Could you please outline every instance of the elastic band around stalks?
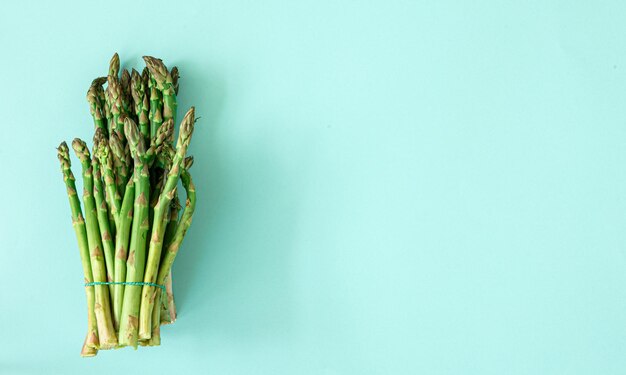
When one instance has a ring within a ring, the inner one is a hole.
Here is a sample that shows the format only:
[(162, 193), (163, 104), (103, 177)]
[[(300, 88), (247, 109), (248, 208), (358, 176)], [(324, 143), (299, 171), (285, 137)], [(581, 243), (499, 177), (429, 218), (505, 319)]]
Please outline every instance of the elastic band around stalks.
[(163, 290), (164, 291), (166, 291), (165, 286), (163, 285), (158, 284), (149, 282), (91, 282), (89, 283), (85, 283), (85, 287), (91, 286), (102, 285), (121, 285), (142, 286), (146, 286), (144, 285), (150, 286), (157, 287)]

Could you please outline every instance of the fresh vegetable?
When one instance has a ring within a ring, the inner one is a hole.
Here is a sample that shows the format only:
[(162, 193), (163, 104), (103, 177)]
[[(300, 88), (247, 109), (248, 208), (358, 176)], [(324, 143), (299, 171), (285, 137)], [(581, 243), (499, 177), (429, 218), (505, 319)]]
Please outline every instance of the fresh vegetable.
[[(195, 208), (196, 194), (189, 170), (194, 159), (187, 154), (196, 121), (194, 106), (189, 109), (181, 122), (177, 142), (173, 144), (179, 84), (178, 68), (167, 69), (162, 60), (148, 56), (143, 57), (147, 67), (141, 71), (122, 69), (120, 74), (120, 61), (117, 52), (111, 59), (107, 74), (92, 81), (86, 94), (94, 127), (93, 144), (91, 148), (83, 140), (76, 138), (71, 145), (81, 165), (83, 185), (82, 206), (78, 196), (67, 144), (63, 141), (56, 150), (69, 201), (73, 228), (77, 239), (87, 298), (88, 331), (81, 350), (82, 357), (94, 356), (102, 349), (160, 345), (160, 325), (174, 322), (176, 318), (172, 282), (172, 265), (191, 223)], [(178, 180), (186, 192), (185, 206), (181, 207), (179, 199)]]

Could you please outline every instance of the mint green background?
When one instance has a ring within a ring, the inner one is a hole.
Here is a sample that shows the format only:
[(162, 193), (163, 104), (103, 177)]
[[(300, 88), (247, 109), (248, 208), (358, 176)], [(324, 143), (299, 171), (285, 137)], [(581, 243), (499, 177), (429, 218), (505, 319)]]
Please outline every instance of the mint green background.
[[(4, 3), (0, 18), (0, 77), (2, 205), (0, 236), (0, 374), (212, 373), (217, 374), (622, 374), (626, 373), (626, 10), (625, 2), (313, 1), (216, 2), (194, 1), (21, 3)], [(92, 78), (105, 73), (111, 53), (119, 51), (124, 67), (139, 66), (142, 53), (158, 56), (181, 69), (180, 110), (194, 104), (200, 117), (190, 152), (197, 156), (194, 171), (199, 197), (198, 212), (174, 269), (179, 321), (162, 329), (162, 347), (101, 353), (93, 360), (78, 357), (86, 328), (81, 268), (54, 146), (77, 135), (90, 140), (92, 126), (84, 96)]]

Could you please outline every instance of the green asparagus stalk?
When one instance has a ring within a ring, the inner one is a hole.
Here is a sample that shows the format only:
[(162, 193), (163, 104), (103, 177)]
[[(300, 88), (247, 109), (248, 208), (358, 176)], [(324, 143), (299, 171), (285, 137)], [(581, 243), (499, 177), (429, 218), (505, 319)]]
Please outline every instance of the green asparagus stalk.
[[(160, 265), (159, 272), (157, 278), (157, 284), (163, 285), (168, 275), (171, 275), (171, 267), (177, 254), (184, 237), (191, 223), (196, 201), (195, 187), (188, 171), (193, 162), (193, 158), (190, 157), (185, 159), (181, 168), (180, 176), (188, 196), (186, 206), (180, 221), (176, 227), (176, 230), (171, 242), (167, 247), (166, 253)], [(159, 316), (160, 310), (160, 300), (162, 297), (162, 293), (156, 293), (156, 302), (152, 312), (152, 331), (151, 338), (147, 340), (147, 345), (154, 346), (160, 344), (160, 321)]]
[(113, 133), (109, 138), (109, 145), (113, 155), (113, 163), (115, 168), (116, 184), (118, 190), (121, 196), (123, 196), (125, 187), (128, 179), (129, 175), (130, 166), (126, 157), (124, 145), (120, 139), (117, 133)]
[(149, 151), (151, 163), (150, 165), (157, 164), (150, 170), (151, 178), (151, 199), (149, 207), (149, 215), (150, 223), (152, 223), (154, 211), (157, 202), (164, 185), (164, 181), (166, 178), (166, 173), (163, 173), (163, 168), (167, 162), (164, 158), (169, 157), (169, 164), (171, 167), (171, 161), (175, 152), (172, 146), (167, 142), (172, 136), (174, 128), (172, 120), (168, 120), (157, 130), (157, 136), (152, 139)]
[(105, 110), (104, 108), (105, 104), (102, 100), (104, 93), (102, 86), (106, 81), (106, 77), (101, 77), (93, 80), (87, 94), (87, 100), (90, 105), (90, 112), (92, 116), (94, 122), (94, 126), (101, 129), (106, 132), (107, 131), (106, 116)]
[[(172, 281), (171, 270), (163, 284), (165, 287), (161, 294), (161, 305), (160, 324), (169, 324), (174, 322), (176, 318), (175, 306), (174, 302)], [(178, 224), (179, 213), (182, 208), (179, 199), (178, 192), (177, 190), (170, 206), (170, 213), (165, 232), (163, 244), (165, 249), (171, 242), (176, 228)], [(161, 261), (162, 263), (167, 251), (163, 251), (161, 255)], [(171, 161), (168, 168), (171, 168)]]
[[(155, 283), (158, 273), (164, 234), (165, 229), (164, 224), (164, 219), (174, 194), (179, 177), (181, 166), (187, 150), (193, 132), (195, 119), (193, 106), (185, 116), (181, 124), (176, 149), (176, 154), (172, 163), (172, 167), (169, 171), (164, 187), (154, 211), (151, 238), (144, 277), (144, 282)], [(139, 316), (139, 338), (144, 339), (149, 339), (152, 334), (151, 330), (152, 324), (152, 310), (154, 309), (156, 296), (159, 295), (153, 286), (144, 285), (142, 291), (140, 315)]]
[(171, 270), (166, 278), (164, 283), (166, 290), (162, 295), (162, 312), (161, 324), (168, 324), (176, 322), (176, 309), (174, 300), (172, 278), (172, 272)]
[(144, 67), (141, 74), (141, 79), (143, 84), (144, 90), (149, 99), (150, 99), (149, 95), (150, 83), (150, 75), (148, 67)]
[[(116, 283), (126, 282), (126, 265), (128, 253), (128, 248), (130, 237), (130, 229), (133, 217), (133, 202), (135, 198), (135, 182), (132, 177), (128, 182), (125, 191), (124, 197), (121, 208), (120, 217), (120, 227), (117, 233), (114, 264), (115, 270), (114, 275)], [(125, 285), (121, 284), (114, 285), (113, 314), (115, 327), (119, 330), (121, 323), (123, 300)]]
[(149, 95), (150, 103), (149, 113), (150, 131), (150, 135), (151, 139), (155, 137), (159, 127), (163, 124), (162, 107), (163, 107), (162, 96), (160, 92), (156, 86), (156, 82), (152, 76), (150, 76), (148, 87), (149, 87), (150, 97)]
[(108, 199), (108, 206), (115, 222), (116, 232), (120, 224), (119, 221), (119, 213), (121, 209), (121, 198), (117, 188), (114, 170), (113, 154), (110, 148), (107, 138), (103, 137), (100, 138), (95, 152), (101, 166), (106, 192), (106, 199)]
[[(92, 157), (93, 176), (94, 184), (94, 195), (97, 211), (98, 222), (104, 253), (106, 267), (107, 281), (114, 281), (114, 249), (113, 238), (111, 234), (107, 205), (104, 196), (104, 190), (101, 175), (100, 165), (95, 156)], [(95, 148), (102, 134), (101, 132), (96, 132), (94, 139), (94, 146)], [(113, 292), (113, 286), (111, 285), (109, 289)]]
[(120, 63), (119, 57), (118, 53), (114, 53), (114, 54), (111, 59), (109, 65), (109, 70), (108, 75), (117, 77), (119, 75)]
[[(69, 149), (66, 143), (62, 142), (58, 148), (58, 157), (67, 191), (72, 217), (72, 223), (78, 243), (85, 283), (93, 282), (93, 279), (85, 221), (82, 212), (76, 189), (75, 180), (74, 176), (71, 170), (71, 163), (69, 155)], [(94, 307), (95, 305), (95, 296), (94, 287), (86, 287), (88, 318), (88, 330), (81, 354), (84, 356), (91, 356), (96, 355), (99, 342), (98, 331)]]
[[(167, 324), (171, 323), (176, 319), (171, 276), (171, 270), (163, 284), (166, 288), (161, 294), (161, 316), (160, 318), (161, 324)], [(170, 206), (170, 212), (164, 236), (164, 247), (167, 248), (168, 244), (171, 243), (176, 228), (178, 224), (178, 218), (181, 207), (182, 208), (179, 201), (178, 192), (176, 192)], [(162, 262), (167, 252), (163, 251), (161, 257)]]
[(134, 110), (132, 107), (131, 82), (131, 77), (129, 71), (123, 68), (120, 80), (121, 91), (122, 113), (129, 115), (134, 114)]
[[(162, 284), (167, 279), (171, 280), (171, 268), (185, 236), (191, 224), (196, 202), (196, 191), (189, 170), (193, 163), (193, 157), (189, 156), (184, 160), (180, 176), (182, 183), (187, 195), (186, 204), (180, 219), (177, 224), (171, 239), (167, 244), (165, 254), (161, 262), (157, 279), (157, 284)], [(169, 311), (173, 322), (176, 315), (173, 303), (173, 294), (168, 293), (168, 297), (172, 295), (172, 301), (168, 301)]]
[(107, 113), (107, 109), (106, 96), (103, 86), (107, 81), (107, 77), (100, 77), (95, 79), (92, 85), (93, 85), (95, 81), (96, 87), (95, 92), (103, 115), (105, 116), (103, 120), (105, 127), (104, 125), (105, 135), (108, 128), (108, 124), (106, 122), (108, 117)]
[(163, 101), (163, 120), (166, 121), (172, 119), (176, 123), (176, 113), (177, 109), (176, 92), (172, 75), (168, 72), (166, 67), (161, 60), (150, 56), (144, 56), (143, 58), (149, 70), (151, 75), (156, 83), (156, 88), (160, 91)]
[(150, 134), (149, 113), (149, 99), (146, 93), (146, 88), (140, 74), (133, 68), (131, 76), (131, 91), (134, 104), (135, 114), (138, 120), (139, 129), (143, 137), (145, 142), (149, 141)]
[(121, 85), (117, 76), (108, 75), (108, 84), (106, 93), (108, 98), (109, 105), (112, 118), (112, 124), (109, 125), (110, 128), (109, 135), (115, 132), (121, 140), (123, 137), (123, 120), (119, 117), (123, 114), (122, 91)]
[[(99, 228), (95, 202), (93, 194), (94, 187), (93, 176), (93, 170), (89, 151), (84, 141), (77, 138), (71, 143), (74, 150), (82, 165), (84, 191), (83, 194), (83, 201), (85, 208), (85, 218), (87, 237), (91, 259), (91, 265), (94, 282), (106, 282), (106, 269), (102, 252), (102, 245)], [(95, 288), (95, 312), (99, 335), (101, 349), (114, 348), (117, 344), (117, 339), (112, 320), (111, 315), (109, 293), (109, 288), (104, 285), (97, 285)]]
[(171, 137), (174, 131), (174, 123), (170, 120), (163, 123), (161, 127), (157, 131), (157, 136), (151, 139), (150, 146), (146, 154), (149, 164), (152, 165), (157, 155), (161, 153), (163, 149), (167, 145), (166, 141)]
[[(108, 134), (111, 134), (115, 128), (115, 125), (113, 119), (112, 110), (113, 102), (116, 100), (109, 95), (109, 90), (108, 86), (104, 96), (105, 102), (105, 111), (107, 120), (107, 124)], [(113, 76), (117, 78), (119, 72), (120, 64), (119, 57), (116, 52), (111, 59), (109, 64), (109, 68), (107, 79), (110, 86), (110, 81), (108, 78), (108, 76)]]
[[(133, 155), (135, 168), (134, 174), (135, 184), (135, 202), (130, 241), (129, 254), (127, 261), (127, 267), (126, 282), (141, 282), (143, 279), (147, 237), (149, 229), (148, 212), (148, 204), (150, 192), (149, 179), (149, 172), (144, 141), (136, 125), (131, 119), (127, 117), (125, 126), (126, 136)], [(140, 306), (141, 286), (130, 285), (125, 288), (120, 326), (120, 345), (137, 347), (138, 341), (138, 322)]]
[(179, 75), (179, 71), (177, 67), (175, 65), (170, 72), (172, 77), (172, 82), (174, 89), (175, 94), (178, 95), (179, 84), (179, 80), (180, 76)]
[(128, 170), (127, 174), (126, 179), (130, 178), (133, 172), (132, 170), (133, 166), (133, 162), (130, 150), (128, 143), (124, 140), (124, 153), (125, 165), (127, 166)]
[(119, 226), (119, 215), (122, 203), (117, 187), (114, 169), (113, 154), (109, 145), (109, 141), (105, 138), (102, 138), (98, 143), (98, 147), (96, 151), (96, 156), (101, 163), (104, 179), (104, 184), (107, 192), (106, 197), (109, 201), (107, 202), (115, 223), (116, 231)]
[[(153, 183), (151, 180), (151, 200), (149, 206), (149, 222), (152, 223), (154, 216), (154, 210), (158, 201), (159, 197), (164, 185), (164, 179), (161, 173)], [(151, 177), (157, 171), (153, 171)]]
[(161, 290), (159, 289), (156, 294), (156, 298), (155, 305), (152, 310), (151, 323), (151, 334), (150, 338), (145, 340), (146, 344), (149, 346), (156, 346), (160, 345), (161, 340), (160, 339), (160, 324), (161, 326), (160, 315), (161, 310), (160, 307), (160, 302)]

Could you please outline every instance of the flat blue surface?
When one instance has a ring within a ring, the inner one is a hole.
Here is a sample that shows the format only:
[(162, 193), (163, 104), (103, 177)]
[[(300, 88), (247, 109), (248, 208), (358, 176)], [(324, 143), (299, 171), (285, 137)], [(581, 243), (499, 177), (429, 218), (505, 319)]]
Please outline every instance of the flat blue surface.
[[(262, 1), (154, 1), (146, 2), (7, 2), (0, 13), (0, 160), (2, 211), (0, 218), (0, 374), (8, 374), (430, 374), (626, 374), (626, 13), (624, 1), (531, 1), (525, 2), (469, 1)], [(180, 112), (194, 104), (200, 117), (190, 151), (197, 158), (193, 170), (199, 201), (193, 225), (173, 269), (179, 321), (162, 329), (162, 347), (104, 352), (89, 360), (78, 357), (86, 327), (82, 272), (55, 149), (59, 142), (78, 136), (91, 140), (92, 126), (85, 95), (92, 78), (106, 73), (108, 60), (117, 51), (124, 67), (139, 67), (142, 54), (158, 56), (181, 70)]]

